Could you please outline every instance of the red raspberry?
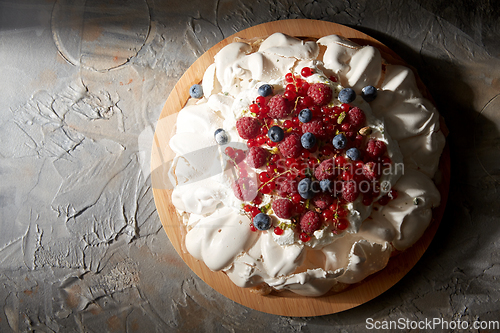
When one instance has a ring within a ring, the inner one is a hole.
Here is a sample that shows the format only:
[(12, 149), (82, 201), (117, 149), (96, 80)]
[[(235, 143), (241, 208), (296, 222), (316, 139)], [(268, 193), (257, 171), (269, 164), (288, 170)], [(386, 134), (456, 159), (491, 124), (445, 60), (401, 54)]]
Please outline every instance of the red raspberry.
[(327, 85), (323, 83), (315, 83), (310, 86), (307, 92), (307, 94), (313, 101), (315, 105), (321, 106), (325, 105), (331, 102), (332, 96), (332, 92), (331, 88)]
[(361, 109), (357, 107), (354, 107), (348, 111), (346, 115), (346, 119), (347, 123), (350, 123), (353, 127), (358, 128), (362, 126), (365, 122), (366, 121), (366, 117), (364, 113)]
[(300, 227), (302, 231), (308, 233), (312, 233), (317, 230), (318, 230), (321, 224), (321, 220), (319, 214), (313, 211), (309, 211), (303, 215), (300, 220)]
[(316, 137), (321, 138), (326, 137), (327, 134), (324, 128), (323, 123), (321, 120), (312, 120), (312, 121), (305, 123), (302, 124), (302, 132), (304, 133), (309, 132), (315, 135)]
[(278, 194), (282, 197), (285, 197), (289, 195), (294, 195), (292, 194), (298, 193), (297, 187), (299, 182), (295, 181), (297, 180), (285, 178), (278, 182), (277, 180), (277, 190)]
[(246, 140), (251, 139), (256, 137), (260, 132), (261, 125), (258, 119), (251, 117), (243, 117), (239, 119), (238, 120), (236, 124), (236, 128), (240, 137)]
[(362, 170), (362, 172), (363, 176), (369, 180), (375, 180), (379, 178), (380, 176), (380, 169), (378, 165), (374, 162), (370, 161), (363, 165)]
[(248, 178), (238, 178), (235, 182), (232, 187), (235, 195), (239, 200), (244, 201), (251, 201), (257, 196), (258, 192), (257, 186), (256, 184), (252, 179)]
[(293, 103), (291, 103), (282, 95), (275, 95), (269, 100), (268, 105), (270, 109), (268, 113), (268, 116), (272, 118), (279, 119), (283, 119), (290, 115), (293, 110)]
[(300, 155), (302, 148), (300, 138), (298, 134), (294, 133), (292, 133), (282, 141), (279, 145), (279, 150), (284, 157), (289, 158), (296, 158)]
[(251, 167), (255, 168), (259, 168), (262, 166), (266, 164), (267, 159), (269, 155), (269, 152), (265, 149), (261, 147), (251, 147), (248, 151), (246, 157), (246, 163)]
[(278, 199), (272, 202), (272, 208), (276, 216), (280, 217), (278, 218), (288, 219), (292, 216), (293, 212), (294, 205), (293, 204), (290, 200), (286, 199)]
[(336, 176), (337, 171), (336, 173), (335, 163), (333, 159), (328, 159), (323, 161), (322, 161), (320, 165), (316, 168), (314, 174), (316, 179), (318, 180), (331, 179)]
[(325, 193), (323, 193), (316, 195), (312, 200), (313, 205), (321, 209), (325, 209), (329, 207), (332, 204), (333, 200), (332, 196)]
[(373, 159), (380, 157), (386, 152), (387, 148), (385, 143), (381, 141), (374, 139), (370, 139), (367, 144), (366, 150), (367, 156)]
[(357, 188), (357, 183), (351, 180), (351, 181), (344, 182), (342, 188), (342, 195), (344, 199), (348, 202), (352, 202), (356, 200), (356, 199), (359, 195), (358, 186)]

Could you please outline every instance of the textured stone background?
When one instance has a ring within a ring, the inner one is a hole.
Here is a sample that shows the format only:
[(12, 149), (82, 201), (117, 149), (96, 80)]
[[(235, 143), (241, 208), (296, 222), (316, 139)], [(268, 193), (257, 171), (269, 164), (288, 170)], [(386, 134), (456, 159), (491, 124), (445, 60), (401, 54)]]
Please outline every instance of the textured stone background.
[[(500, 20), (500, 4), (489, 0), (468, 1), (422, 0), (406, 1), (358, 0), (276, 1), (128, 0), (126, 9), (104, 4), (112, 1), (56, 1), (2, 0), (0, 8), (0, 332), (29, 332), (253, 332), (259, 330), (277, 332), (364, 332), (366, 318), (382, 321), (403, 319), (420, 320), (438, 318), (449, 321), (500, 320), (500, 211), (499, 204), (500, 174)], [(209, 288), (186, 267), (170, 245), (156, 213), (149, 178), (148, 159), (155, 123), (170, 91), (185, 70), (208, 48), (235, 32), (260, 23), (287, 18), (319, 19), (344, 24), (373, 36), (392, 48), (420, 73), (447, 122), (452, 156), (452, 182), (446, 215), (431, 246), (415, 268), (391, 290), (359, 307), (339, 314), (310, 318), (287, 318), (260, 313), (231, 302)]]

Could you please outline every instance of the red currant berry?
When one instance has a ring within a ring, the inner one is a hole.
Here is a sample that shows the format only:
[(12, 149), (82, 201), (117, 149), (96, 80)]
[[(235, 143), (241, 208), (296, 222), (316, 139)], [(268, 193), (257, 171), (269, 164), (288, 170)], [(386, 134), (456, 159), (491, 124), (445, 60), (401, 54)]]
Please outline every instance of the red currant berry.
[(256, 103), (260, 106), (262, 107), (262, 106), (266, 105), (266, 98), (262, 96), (258, 96), (256, 99)]
[(291, 128), (293, 125), (292, 121), (290, 120), (285, 120), (283, 123), (283, 127), (287, 128)]
[(336, 225), (337, 229), (340, 230), (346, 230), (349, 225), (349, 221), (346, 219), (340, 218), (342, 219), (339, 219)]
[(262, 183), (266, 183), (267, 181), (271, 180), (271, 179), (270, 175), (266, 172), (261, 172), (258, 177), (259, 179)]
[(246, 156), (245, 152), (243, 150), (237, 149), (234, 156), (235, 163), (238, 164), (244, 160)]
[(297, 93), (294, 91), (285, 91), (284, 93), (284, 97), (289, 101), (294, 101), (297, 97)]
[(296, 164), (296, 159), (294, 158), (287, 158), (285, 161), (285, 166), (289, 168), (293, 165)]
[(287, 73), (285, 76), (285, 81), (290, 83), (294, 81), (294, 77), (292, 73)]
[(254, 113), (258, 113), (259, 111), (259, 106), (256, 104), (251, 104), (249, 107), (250, 112)]
[(270, 162), (275, 163), (280, 159), (280, 156), (277, 154), (273, 154), (270, 158)]
[(234, 158), (235, 154), (235, 152), (233, 148), (229, 146), (225, 148), (225, 151), (224, 151), (227, 156), (231, 158)]
[(265, 144), (267, 142), (268, 138), (266, 136), (262, 135), (258, 137), (257, 136), (256, 142), (259, 146)]
[(284, 231), (279, 227), (275, 227), (274, 229), (274, 233), (277, 235), (282, 235)]
[(337, 78), (336, 77), (332, 75), (332, 76), (329, 77), (329, 80), (333, 82), (337, 82)]
[(310, 240), (310, 236), (307, 234), (303, 232), (299, 235), (299, 239), (303, 242), (305, 243), (306, 242)]
[(258, 230), (254, 225), (252, 222), (250, 225), (250, 229), (252, 232), (256, 232)]
[(334, 215), (332, 211), (330, 210), (325, 210), (322, 212), (322, 216), (325, 221), (329, 221), (333, 219)]
[(349, 111), (350, 107), (350, 105), (346, 103), (342, 103), (340, 107), (341, 111), (345, 112)]
[(347, 123), (342, 123), (341, 126), (341, 130), (345, 132), (349, 131), (351, 128), (351, 124)]
[(247, 147), (249, 148), (254, 147), (259, 145), (255, 139), (249, 139), (247, 142)]
[(398, 191), (395, 189), (391, 189), (389, 193), (389, 197), (393, 200), (397, 198), (398, 196)]
[(257, 207), (252, 207), (251, 211), (250, 211), (252, 219), (253, 218), (260, 213), (261, 213), (261, 210)]
[(247, 204), (247, 206), (246, 204), (243, 208), (245, 212), (250, 212), (252, 208), (252, 206)]
[(262, 196), (258, 195), (257, 195), (252, 202), (254, 203), (252, 204), (259, 205), (262, 203)]
[(345, 157), (341, 155), (340, 155), (335, 158), (335, 165), (337, 166), (341, 166), (345, 165), (346, 161)]
[(291, 196), (291, 198), (292, 202), (296, 204), (299, 204), (301, 202), (302, 198), (300, 195), (301, 194), (296, 193)]
[(347, 181), (348, 181), (352, 179), (353, 179), (353, 174), (349, 171), (345, 170), (347, 171), (343, 171), (342, 176), (342, 180)]
[(269, 139), (267, 141), (267, 145), (269, 145), (271, 147), (275, 147), (277, 144), (277, 142), (274, 142)]
[(301, 71), (301, 75), (304, 77), (308, 77), (312, 75), (313, 73), (312, 69), (309, 67), (303, 67)]

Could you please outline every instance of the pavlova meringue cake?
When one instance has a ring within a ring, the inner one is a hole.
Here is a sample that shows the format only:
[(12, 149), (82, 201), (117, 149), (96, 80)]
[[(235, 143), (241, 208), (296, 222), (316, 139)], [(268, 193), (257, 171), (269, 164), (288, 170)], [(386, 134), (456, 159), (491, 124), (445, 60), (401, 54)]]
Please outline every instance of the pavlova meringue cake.
[(191, 99), (178, 115), (175, 133), (168, 144), (176, 155), (168, 175), (173, 184), (172, 201), (186, 226), (185, 248), (193, 257), (204, 262), (210, 270), (223, 272), (238, 286), (264, 294), (274, 291), (289, 290), (304, 296), (319, 296), (355, 283), (384, 268), (393, 254), (409, 248), (422, 236), (432, 219), (432, 209), (440, 205), (440, 194), (433, 181), (445, 142), (438, 113), (431, 102), (423, 97), (410, 68), (386, 63), (377, 48), (359, 45), (336, 35), (325, 36), (317, 40), (302, 40), (276, 33), (263, 40), (234, 42), (221, 49), (204, 74), (201, 84), (191, 87)]

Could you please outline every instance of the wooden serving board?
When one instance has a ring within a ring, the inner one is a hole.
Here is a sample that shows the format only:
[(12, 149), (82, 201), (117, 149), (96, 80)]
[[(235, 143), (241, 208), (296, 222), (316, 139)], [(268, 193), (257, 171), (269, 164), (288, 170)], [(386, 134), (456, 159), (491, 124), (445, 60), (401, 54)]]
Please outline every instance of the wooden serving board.
[[(289, 292), (275, 293), (265, 296), (256, 295), (247, 289), (236, 287), (224, 273), (210, 271), (204, 263), (195, 259), (185, 250), (183, 242), (185, 231), (182, 221), (171, 202), (172, 187), (168, 179), (168, 171), (174, 155), (167, 144), (175, 129), (176, 115), (189, 98), (189, 89), (192, 84), (200, 82), (207, 67), (211, 64), (216, 53), (222, 48), (237, 38), (251, 39), (258, 37), (266, 37), (276, 32), (281, 32), (292, 36), (318, 38), (332, 34), (344, 36), (362, 45), (372, 45), (380, 50), (384, 59), (393, 64), (404, 64), (400, 57), (383, 44), (363, 33), (345, 26), (328, 22), (302, 19), (270, 22), (249, 28), (224, 39), (202, 55), (186, 72), (175, 86), (168, 98), (160, 115), (153, 142), (151, 162), (153, 192), (158, 213), (165, 230), (173, 246), (184, 261), (200, 278), (217, 291), (231, 300), (253, 309), (272, 314), (288, 316), (315, 316), (335, 313), (356, 307), (380, 295), (398, 282), (413, 267), (423, 254), (433, 239), (443, 215), (448, 195), (450, 162), (449, 151), (446, 146), (441, 162), (442, 178), (438, 187), (442, 195), (441, 205), (434, 212), (434, 220), (424, 235), (413, 247), (391, 259), (385, 269), (337, 294), (329, 294), (319, 297), (304, 297)], [(429, 97), (424, 87), (420, 82), (423, 92)]]

